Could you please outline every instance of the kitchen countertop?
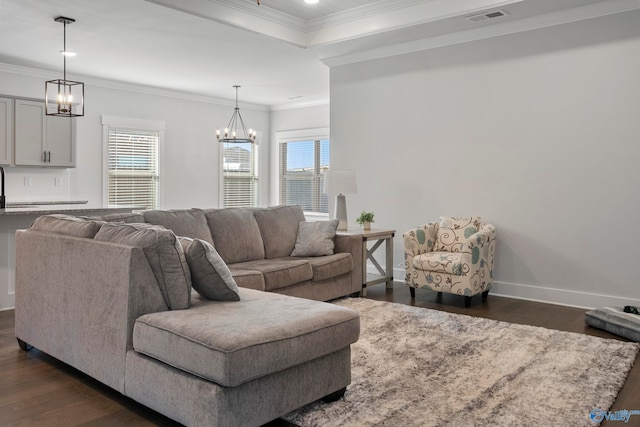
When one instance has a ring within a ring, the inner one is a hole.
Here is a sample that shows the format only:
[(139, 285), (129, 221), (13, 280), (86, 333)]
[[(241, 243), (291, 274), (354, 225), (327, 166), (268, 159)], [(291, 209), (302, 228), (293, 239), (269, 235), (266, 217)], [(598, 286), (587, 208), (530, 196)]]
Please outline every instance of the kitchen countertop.
[(130, 212), (136, 207), (121, 205), (114, 205), (106, 207), (98, 206), (94, 206), (74, 203), (58, 204), (49, 204), (31, 205), (20, 203), (17, 207), (10, 204), (4, 209), (0, 209), (0, 216), (21, 215), (41, 215), (63, 213), (76, 214), (88, 214), (107, 211), (111, 213), (125, 213)]
[(89, 200), (44, 200), (42, 201), (7, 201), (6, 204), (7, 207), (27, 205), (31, 206), (36, 205), (56, 205), (79, 204), (87, 204)]

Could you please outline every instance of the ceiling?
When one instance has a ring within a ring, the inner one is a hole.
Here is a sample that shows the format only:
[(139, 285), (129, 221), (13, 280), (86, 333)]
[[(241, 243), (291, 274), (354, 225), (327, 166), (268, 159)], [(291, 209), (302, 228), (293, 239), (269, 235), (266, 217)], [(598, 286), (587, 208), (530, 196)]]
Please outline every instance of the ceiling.
[[(63, 34), (63, 25), (54, 21), (58, 15), (73, 18), (76, 22), (67, 26), (67, 48), (79, 54), (66, 60), (69, 77), (90, 81), (142, 85), (154, 89), (175, 91), (205, 98), (232, 99), (234, 95), (233, 84), (241, 85), (239, 101), (266, 106), (275, 109), (327, 103), (329, 94), (329, 67), (465, 42), (636, 9), (640, 9), (640, 0), (324, 0), (315, 5), (307, 5), (301, 0), (261, 0), (259, 6), (256, 0), (0, 0), (0, 62), (5, 70), (45, 69), (49, 79), (61, 78)], [(501, 12), (494, 18), (487, 18), (493, 12)]]

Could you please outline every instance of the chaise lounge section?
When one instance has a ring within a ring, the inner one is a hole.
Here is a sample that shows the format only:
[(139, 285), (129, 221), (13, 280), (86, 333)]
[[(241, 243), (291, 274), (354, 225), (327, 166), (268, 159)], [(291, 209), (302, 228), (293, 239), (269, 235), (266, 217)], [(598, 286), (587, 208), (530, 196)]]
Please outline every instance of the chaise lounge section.
[[(323, 397), (338, 399), (350, 382), (350, 347), (359, 337), (359, 318), (355, 312), (332, 304), (283, 294), (295, 294), (319, 298), (352, 294), (352, 274), (338, 269), (332, 276), (322, 268), (348, 258), (353, 269), (352, 253), (342, 252), (342, 256), (294, 257), (284, 255), (286, 248), (267, 244), (269, 232), (278, 233), (273, 223), (250, 221), (249, 227), (238, 226), (257, 211), (186, 210), (167, 212), (145, 212), (142, 217), (147, 223), (139, 223), (140, 217), (91, 219), (42, 217), (28, 230), (16, 233), (16, 336), (24, 351), (33, 346), (91, 376), (127, 396), (183, 424), (191, 426), (257, 426)], [(238, 300), (211, 300), (200, 295), (187, 286), (189, 269), (179, 267), (185, 262), (177, 232), (197, 240), (210, 238), (221, 257), (227, 257), (238, 281), (261, 289), (240, 286), (232, 289)], [(257, 229), (264, 244), (264, 257), (245, 260), (234, 258), (233, 244), (224, 245), (221, 232), (240, 240), (233, 227), (224, 228), (221, 217), (247, 237)], [(298, 209), (278, 207), (261, 210), (280, 220)], [(303, 261), (309, 266), (306, 273), (285, 273), (289, 261), (295, 271)], [(122, 235), (140, 239), (140, 246), (112, 240)], [(289, 279), (289, 285), (277, 287), (278, 281)], [(162, 222), (168, 226), (149, 225), (148, 221)], [(291, 232), (288, 244), (296, 245)], [(118, 221), (105, 225), (104, 220)], [(218, 229), (209, 228), (214, 221)], [(318, 260), (326, 257), (326, 265)]]

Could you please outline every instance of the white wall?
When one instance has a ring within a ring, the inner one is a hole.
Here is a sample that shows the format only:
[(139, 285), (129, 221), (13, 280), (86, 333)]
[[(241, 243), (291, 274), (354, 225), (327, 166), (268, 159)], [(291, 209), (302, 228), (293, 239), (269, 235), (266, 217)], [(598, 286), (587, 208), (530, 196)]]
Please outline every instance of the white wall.
[[(167, 93), (148, 88), (97, 81), (92, 83), (85, 80), (85, 116), (73, 119), (77, 121), (77, 168), (65, 170), (7, 167), (7, 200), (80, 199), (98, 205), (103, 201), (102, 186), (103, 172), (101, 115), (105, 115), (163, 121), (166, 125), (164, 145), (161, 154), (161, 172), (160, 190), (161, 208), (214, 207), (219, 206), (220, 166), (220, 148), (215, 136), (215, 130), (227, 124), (233, 111), (233, 100), (225, 104), (206, 99), (200, 100), (195, 96)], [(0, 94), (44, 99), (44, 79), (53, 78), (42, 71), (5, 66), (0, 68)], [(266, 107), (256, 106), (248, 107), (240, 103), (241, 112), (247, 125), (259, 130), (259, 136), (262, 153), (260, 168), (268, 178), (270, 135), (269, 113)], [(268, 203), (269, 197), (268, 179), (261, 180), (262, 204)], [(57, 174), (63, 176), (63, 187), (54, 188), (54, 178)], [(33, 176), (31, 188), (24, 188), (23, 182), (26, 175)], [(52, 191), (59, 191), (59, 197), (52, 197)]]
[(640, 228), (634, 224), (640, 216), (640, 118), (640, 31), (638, 11), (624, 14), (407, 55), (331, 68), (331, 117), (332, 167), (356, 169), (359, 191), (348, 200), (350, 217), (364, 209), (376, 212), (376, 226), (397, 229), (394, 252), (397, 280), (403, 277), (402, 231), (438, 219), (439, 215), (479, 215), (497, 226), (498, 238), (494, 293), (581, 306), (639, 304), (637, 264), (639, 254)]

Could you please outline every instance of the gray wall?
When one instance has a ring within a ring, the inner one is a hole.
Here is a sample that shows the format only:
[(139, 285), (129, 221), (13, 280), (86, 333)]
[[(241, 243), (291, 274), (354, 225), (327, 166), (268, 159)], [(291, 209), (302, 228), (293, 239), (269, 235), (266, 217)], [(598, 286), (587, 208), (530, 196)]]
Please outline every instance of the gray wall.
[(357, 169), (359, 193), (347, 197), (350, 218), (365, 209), (376, 213), (376, 226), (396, 228), (395, 250), (396, 280), (403, 278), (401, 233), (411, 227), (437, 220), (440, 215), (479, 215), (498, 227), (495, 293), (559, 303), (588, 306), (640, 303), (636, 267), (640, 253), (640, 228), (634, 224), (640, 216), (640, 118), (640, 12), (628, 13), (422, 52), (331, 68), (331, 113), (332, 167)]

